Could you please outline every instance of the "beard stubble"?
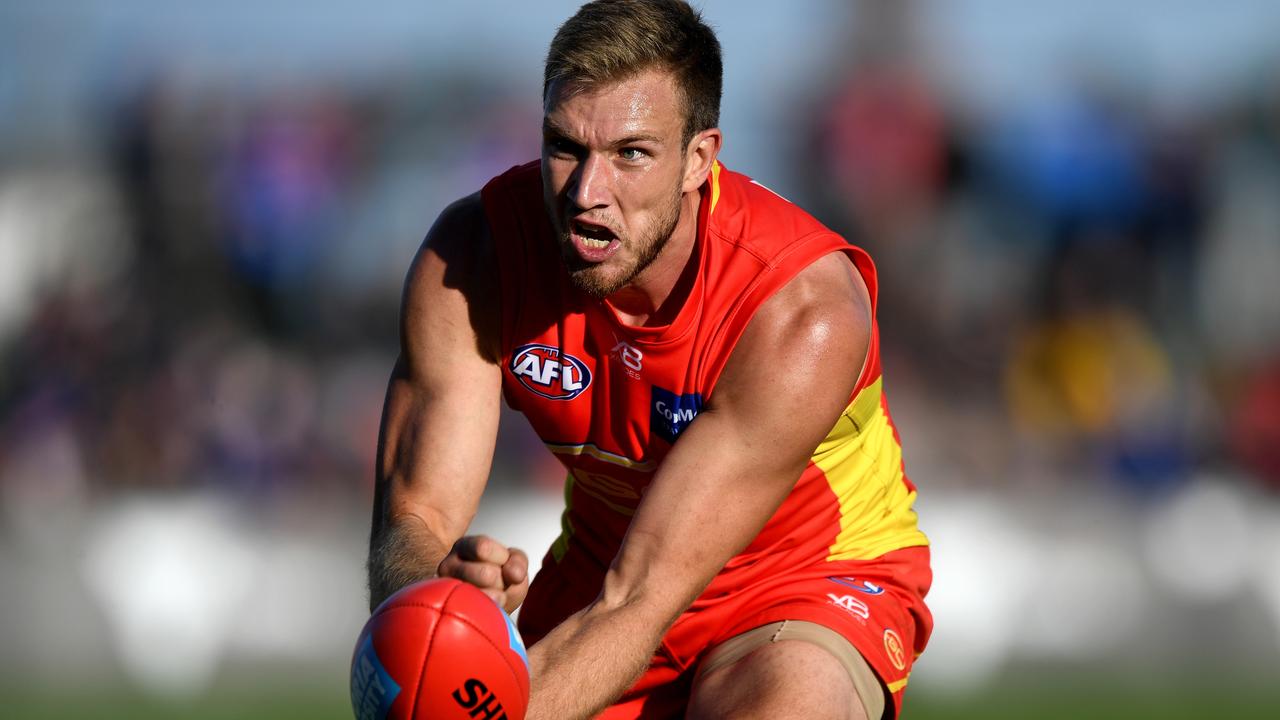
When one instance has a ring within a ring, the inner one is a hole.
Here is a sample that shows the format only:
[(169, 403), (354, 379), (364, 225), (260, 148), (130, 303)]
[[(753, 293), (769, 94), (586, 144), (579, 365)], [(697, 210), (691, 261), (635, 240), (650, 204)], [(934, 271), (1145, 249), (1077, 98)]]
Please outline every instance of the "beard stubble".
[(677, 185), (672, 199), (632, 246), (635, 252), (635, 258), (629, 267), (618, 269), (610, 268), (607, 263), (586, 263), (574, 252), (568, 226), (561, 232), (560, 237), (563, 258), (572, 284), (581, 291), (595, 299), (603, 299), (627, 286), (654, 261), (667, 244), (679, 221), (682, 197), (681, 187)]

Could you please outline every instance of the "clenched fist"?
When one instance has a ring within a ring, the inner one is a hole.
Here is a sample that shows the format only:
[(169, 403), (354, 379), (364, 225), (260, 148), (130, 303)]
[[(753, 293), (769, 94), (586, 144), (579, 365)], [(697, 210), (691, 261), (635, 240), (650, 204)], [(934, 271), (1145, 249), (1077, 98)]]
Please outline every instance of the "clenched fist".
[(439, 564), (437, 574), (442, 577), (453, 577), (478, 587), (509, 613), (513, 612), (523, 601), (527, 593), (529, 584), (527, 555), (520, 549), (507, 547), (486, 535), (464, 536), (454, 544), (450, 552)]

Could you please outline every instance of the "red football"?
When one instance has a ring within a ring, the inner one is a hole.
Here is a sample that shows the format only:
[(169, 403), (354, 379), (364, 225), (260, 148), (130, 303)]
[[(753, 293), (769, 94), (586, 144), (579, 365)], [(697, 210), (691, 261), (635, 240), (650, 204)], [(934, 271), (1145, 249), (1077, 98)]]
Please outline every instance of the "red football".
[(376, 608), (357, 640), (351, 667), (351, 696), (354, 713), (359, 720), (476, 720), (523, 720), (527, 707), (530, 689), (527, 654), (517, 631), (507, 614), (479, 589), (456, 579), (439, 577), (402, 588)]

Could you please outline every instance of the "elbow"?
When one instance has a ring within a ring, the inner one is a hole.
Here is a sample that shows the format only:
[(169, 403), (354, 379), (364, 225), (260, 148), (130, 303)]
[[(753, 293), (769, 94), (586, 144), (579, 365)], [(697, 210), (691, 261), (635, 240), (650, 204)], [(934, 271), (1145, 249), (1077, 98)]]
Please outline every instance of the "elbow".
[(387, 520), (387, 527), (399, 533), (425, 539), (432, 543), (449, 549), (466, 532), (467, 524), (430, 506), (416, 504), (412, 506), (391, 507)]
[(692, 601), (693, 597), (685, 598), (668, 584), (646, 577), (627, 578), (614, 567), (607, 573), (601, 591), (588, 612), (620, 617), (627, 616), (635, 621), (633, 627), (651, 630), (656, 638), (660, 638)]

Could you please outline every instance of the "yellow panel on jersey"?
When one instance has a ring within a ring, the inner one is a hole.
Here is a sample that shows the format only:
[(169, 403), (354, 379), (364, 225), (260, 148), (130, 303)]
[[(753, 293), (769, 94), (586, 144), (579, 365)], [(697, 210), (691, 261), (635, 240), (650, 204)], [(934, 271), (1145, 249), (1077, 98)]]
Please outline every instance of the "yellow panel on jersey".
[(715, 161), (712, 167), (710, 181), (710, 206), (708, 214), (713, 213), (719, 200), (721, 191), (720, 188), (720, 176), (721, 166), (719, 161)]
[(928, 545), (928, 540), (918, 528), (916, 515), (912, 507), (916, 494), (903, 477), (901, 449), (881, 403), (882, 381), (878, 379), (858, 393), (812, 456), (812, 461), (824, 474), (839, 503), (840, 532), (829, 550), (829, 560), (870, 559), (900, 548)]

